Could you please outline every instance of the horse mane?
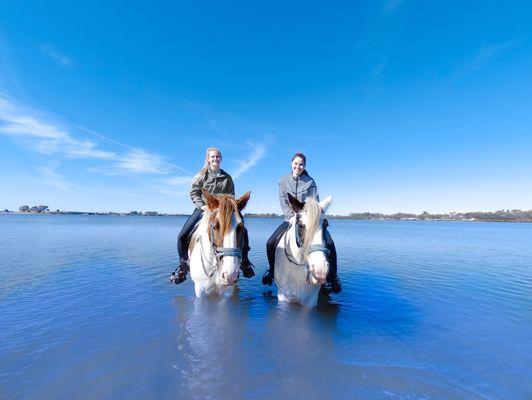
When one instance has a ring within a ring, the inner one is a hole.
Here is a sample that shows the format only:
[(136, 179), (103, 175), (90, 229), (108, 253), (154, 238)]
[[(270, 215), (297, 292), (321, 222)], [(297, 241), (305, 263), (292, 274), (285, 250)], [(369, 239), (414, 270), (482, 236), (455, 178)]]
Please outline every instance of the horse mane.
[(220, 195), (216, 197), (218, 198), (219, 204), (217, 211), (218, 221), (220, 224), (220, 231), (223, 238), (228, 234), (231, 227), (233, 213), (235, 213), (237, 217), (240, 217), (240, 213), (238, 209), (237, 203), (234, 197), (229, 195)]
[(305, 233), (303, 238), (303, 242), (305, 246), (310, 242), (321, 225), (321, 220), (322, 210), (318, 202), (313, 198), (308, 198), (305, 202), (303, 210), (307, 215), (308, 221), (306, 226)]
[(232, 217), (234, 212), (239, 223), (242, 219), (235, 197), (228, 195), (216, 195), (217, 199), (219, 202), (218, 208), (214, 210), (207, 209), (204, 213), (189, 243), (189, 249), (192, 250), (198, 239), (203, 232), (209, 232), (211, 223), (215, 221), (213, 220), (217, 218), (220, 225), (220, 231), (223, 238), (228, 234), (231, 227)]

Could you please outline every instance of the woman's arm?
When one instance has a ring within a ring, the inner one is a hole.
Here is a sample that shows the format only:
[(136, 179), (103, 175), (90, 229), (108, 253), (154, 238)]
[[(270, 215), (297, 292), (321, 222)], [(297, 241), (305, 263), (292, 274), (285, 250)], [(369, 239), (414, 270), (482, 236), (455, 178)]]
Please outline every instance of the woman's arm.
[(312, 197), (315, 198), (319, 203), (319, 192), (316, 184), (314, 180), (312, 180), (312, 183), (308, 190), (308, 197)]
[(201, 190), (203, 186), (203, 177), (200, 177), (192, 183), (192, 186), (190, 192), (190, 196), (192, 201), (195, 205), (197, 208), (202, 209), (205, 205), (205, 203), (203, 199)]
[(235, 196), (235, 189), (233, 180), (231, 176), (230, 175), (228, 181), (228, 186), (227, 190), (229, 195)]
[(287, 220), (288, 219), (292, 216), (293, 212), (289, 204), (288, 198), (287, 195), (287, 190), (286, 183), (284, 177), (280, 179), (279, 186), (279, 199), (282, 211)]

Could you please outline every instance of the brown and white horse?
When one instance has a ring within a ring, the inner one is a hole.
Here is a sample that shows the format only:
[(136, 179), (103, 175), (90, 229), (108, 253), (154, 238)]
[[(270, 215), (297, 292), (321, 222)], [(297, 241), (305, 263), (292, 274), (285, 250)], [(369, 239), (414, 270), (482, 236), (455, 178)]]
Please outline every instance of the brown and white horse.
[(250, 197), (250, 192), (247, 192), (238, 199), (228, 195), (212, 195), (203, 189), (203, 195), (206, 200), (208, 209), (204, 213), (191, 239), (189, 248), (190, 274), (195, 286), (195, 293), (197, 297), (214, 294), (223, 295), (228, 295), (232, 294), (239, 275), (239, 269), (242, 255), (243, 223), (241, 211), (246, 205)]

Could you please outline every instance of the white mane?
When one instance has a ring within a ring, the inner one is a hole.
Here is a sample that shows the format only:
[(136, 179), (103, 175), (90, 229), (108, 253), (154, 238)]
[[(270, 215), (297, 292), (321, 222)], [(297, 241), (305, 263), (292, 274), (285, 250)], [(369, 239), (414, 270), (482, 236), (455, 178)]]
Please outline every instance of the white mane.
[(303, 243), (305, 247), (307, 246), (321, 226), (321, 222), (322, 210), (319, 203), (313, 198), (310, 198), (306, 200), (303, 210), (306, 214), (307, 218), (306, 225), (305, 234), (303, 238)]

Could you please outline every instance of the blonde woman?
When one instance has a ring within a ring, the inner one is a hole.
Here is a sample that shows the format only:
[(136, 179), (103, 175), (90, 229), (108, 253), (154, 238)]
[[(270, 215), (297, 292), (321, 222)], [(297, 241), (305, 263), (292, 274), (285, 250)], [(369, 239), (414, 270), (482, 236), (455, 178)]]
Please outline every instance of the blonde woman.
[[(211, 147), (206, 150), (205, 162), (203, 168), (195, 175), (190, 192), (190, 196), (192, 201), (196, 207), (194, 211), (183, 226), (178, 236), (177, 247), (180, 260), (179, 266), (172, 274), (171, 281), (177, 284), (184, 282), (189, 271), (188, 252), (189, 239), (194, 228), (207, 208), (205, 201), (202, 195), (202, 188), (214, 195), (225, 194), (235, 196), (234, 184), (231, 176), (220, 167), (222, 159), (222, 155), (219, 149)], [(255, 275), (251, 263), (248, 258), (249, 246), (248, 234), (246, 228), (243, 226), (243, 234), (244, 242), (242, 252), (242, 261), (240, 266), (244, 277), (249, 278)]]

